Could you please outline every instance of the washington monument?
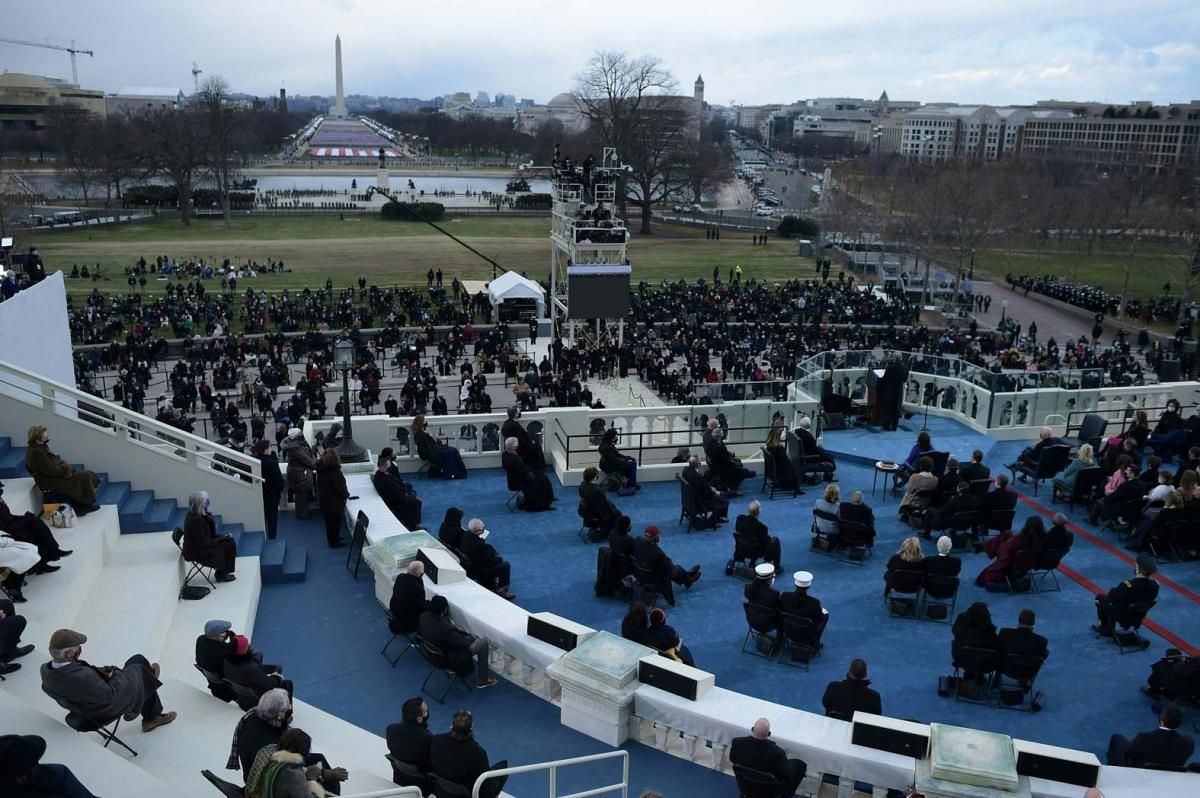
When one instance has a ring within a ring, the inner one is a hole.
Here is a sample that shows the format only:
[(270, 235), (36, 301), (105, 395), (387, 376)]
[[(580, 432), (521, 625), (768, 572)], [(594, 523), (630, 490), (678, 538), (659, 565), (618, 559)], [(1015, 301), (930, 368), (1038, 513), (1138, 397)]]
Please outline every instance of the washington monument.
[(347, 116), (347, 112), (345, 104), (343, 86), (342, 53), (340, 35), (335, 36), (335, 101), (333, 106), (330, 110), (330, 115), (334, 117), (343, 117)]

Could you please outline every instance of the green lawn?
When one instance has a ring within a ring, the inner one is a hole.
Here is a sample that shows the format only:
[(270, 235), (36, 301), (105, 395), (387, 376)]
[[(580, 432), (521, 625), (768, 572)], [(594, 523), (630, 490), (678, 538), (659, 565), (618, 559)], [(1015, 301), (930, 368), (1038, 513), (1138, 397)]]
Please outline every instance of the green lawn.
[[(209, 261), (282, 259), (293, 272), (254, 279), (253, 286), (269, 290), (321, 285), (329, 275), (339, 287), (355, 281), (360, 273), (376, 284), (424, 285), (426, 270), (442, 268), (447, 285), (455, 275), (462, 279), (489, 279), (492, 269), (486, 262), (424, 224), (381, 220), (376, 217), (350, 217), (344, 221), (332, 216), (300, 218), (248, 217), (236, 220), (228, 231), (220, 221), (200, 220), (186, 228), (177, 221), (159, 221), (99, 229), (40, 232), (33, 239), (50, 268), (62, 268), (69, 274), (73, 264), (102, 264), (112, 278), (105, 282), (67, 280), (72, 291), (89, 291), (96, 286), (109, 291), (125, 291), (123, 270), (143, 256), (149, 261), (160, 254), (178, 258), (204, 258)], [(766, 246), (752, 246), (749, 233), (723, 233), (721, 242), (705, 240), (702, 230), (659, 225), (654, 235), (633, 237), (629, 250), (635, 280), (711, 278), (712, 267), (719, 266), (724, 277), (733, 265), (742, 265), (744, 277), (777, 280), (813, 275), (813, 260), (798, 258), (794, 242), (775, 238)], [(541, 280), (548, 275), (550, 251), (548, 218), (454, 218), (451, 213), (440, 225), (501, 264)], [(146, 290), (159, 290), (163, 284), (151, 280)]]
[[(1127, 244), (1116, 242), (1105, 247), (1097, 246), (1091, 254), (1079, 250), (1084, 246), (1078, 242), (1050, 242), (1040, 252), (1026, 241), (1010, 250), (1006, 248), (989, 249), (978, 253), (976, 260), (976, 269), (1001, 281), (1008, 272), (1015, 274), (1055, 275), (1067, 280), (1098, 285), (1115, 294), (1120, 294), (1124, 288), (1126, 264), (1130, 262)], [(1164, 282), (1172, 283), (1172, 294), (1179, 295), (1187, 271), (1179, 248), (1160, 244), (1139, 244), (1134, 253), (1129, 283), (1130, 297), (1160, 296)]]

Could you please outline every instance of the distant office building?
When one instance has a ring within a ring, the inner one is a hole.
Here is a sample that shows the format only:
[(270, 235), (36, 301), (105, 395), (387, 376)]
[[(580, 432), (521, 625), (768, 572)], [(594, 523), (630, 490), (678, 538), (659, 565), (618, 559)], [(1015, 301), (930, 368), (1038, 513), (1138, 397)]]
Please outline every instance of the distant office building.
[(1069, 111), (1010, 107), (947, 105), (926, 106), (904, 115), (898, 153), (907, 158), (931, 161), (964, 158), (993, 162), (1015, 154), (1021, 149), (1021, 129), (1030, 119), (1070, 119)]
[(1200, 167), (1200, 100), (1184, 105), (1172, 105), (1161, 109), (1152, 107), (1130, 111), (1126, 107), (1116, 111), (1107, 106), (1101, 109), (1101, 116), (1029, 119), (1024, 125), (1022, 151), (1030, 155), (1062, 155), (1096, 168), (1136, 163), (1155, 169), (1171, 166)]
[(52, 106), (62, 104), (77, 105), (103, 118), (106, 113), (104, 92), (100, 90), (83, 89), (69, 82), (50, 77), (8, 72), (0, 74), (0, 130), (40, 130), (46, 126), (46, 111)]
[(176, 110), (184, 104), (186, 98), (182, 90), (177, 87), (133, 86), (122, 88), (117, 92), (104, 97), (107, 114), (134, 114), (161, 109)]

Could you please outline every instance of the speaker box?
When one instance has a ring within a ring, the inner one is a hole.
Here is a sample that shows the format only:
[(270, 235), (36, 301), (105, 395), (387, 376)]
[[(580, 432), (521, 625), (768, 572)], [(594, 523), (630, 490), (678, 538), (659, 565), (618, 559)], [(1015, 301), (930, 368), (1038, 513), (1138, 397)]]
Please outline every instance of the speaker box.
[(1176, 382), (1180, 380), (1180, 361), (1171, 359), (1163, 359), (1160, 364), (1157, 373), (1160, 382)]
[(566, 651), (570, 651), (596, 632), (589, 628), (560, 617), (552, 613), (542, 612), (528, 615), (527, 634), (536, 639)]
[(644, 684), (650, 685), (693, 701), (702, 697), (715, 685), (715, 677), (711, 674), (675, 661), (659, 655), (652, 655), (641, 659), (639, 663), (638, 678)]
[(444, 549), (418, 548), (416, 558), (424, 564), (426, 577), (434, 584), (449, 584), (465, 581), (465, 572), (461, 565)]
[(1017, 774), (1071, 784), (1085, 788), (1096, 786), (1101, 765), (1098, 759), (1090, 753), (1067, 749), (1020, 740), (1014, 740), (1014, 748), (1017, 755)]
[(918, 759), (926, 759), (929, 743), (929, 727), (923, 724), (856, 711), (853, 717), (851, 743), (858, 745)]

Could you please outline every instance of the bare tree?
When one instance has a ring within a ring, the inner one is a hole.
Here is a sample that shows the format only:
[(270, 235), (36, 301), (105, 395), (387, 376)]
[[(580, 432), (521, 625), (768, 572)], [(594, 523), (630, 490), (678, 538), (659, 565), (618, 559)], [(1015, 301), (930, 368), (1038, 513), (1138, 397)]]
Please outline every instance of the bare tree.
[(731, 177), (730, 166), (730, 156), (727, 143), (719, 143), (714, 141), (690, 142), (680, 150), (680, 161), (683, 168), (683, 176), (691, 193), (693, 202), (701, 203), (703, 195), (715, 193)]
[(105, 206), (110, 207), (114, 199), (120, 200), (122, 182), (137, 175), (141, 169), (140, 149), (138, 138), (143, 131), (126, 116), (114, 114), (107, 117), (99, 131), (95, 144), (93, 159), (98, 180), (103, 182), (105, 189)]
[(177, 191), (181, 222), (185, 225), (191, 225), (191, 195), (195, 180), (204, 163), (204, 149), (197, 112), (191, 109), (174, 110), (164, 108), (154, 110), (140, 118), (145, 132), (143, 152), (150, 171), (166, 177), (172, 181)]
[(221, 76), (213, 75), (205, 80), (200, 89), (198, 111), (202, 126), (203, 161), (205, 172), (213, 181), (220, 198), (225, 229), (231, 228), (231, 212), (230, 193), (238, 175), (236, 128), (236, 111), (229, 101), (229, 86)]
[(63, 180), (77, 191), (85, 208), (89, 202), (89, 194), (97, 179), (95, 164), (95, 141), (101, 125), (99, 118), (82, 107), (70, 104), (61, 104), (49, 107), (46, 115), (50, 141), (59, 154), (56, 167)]

